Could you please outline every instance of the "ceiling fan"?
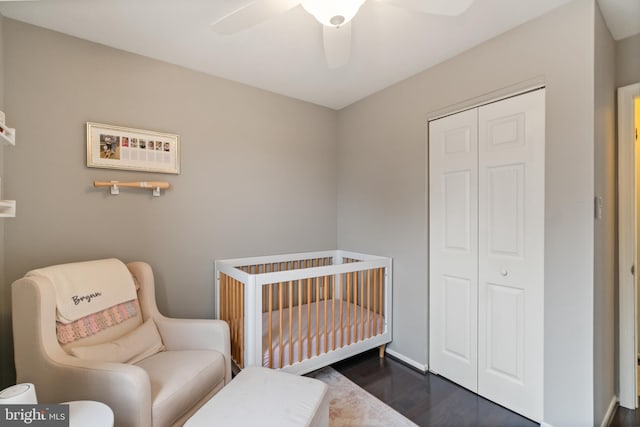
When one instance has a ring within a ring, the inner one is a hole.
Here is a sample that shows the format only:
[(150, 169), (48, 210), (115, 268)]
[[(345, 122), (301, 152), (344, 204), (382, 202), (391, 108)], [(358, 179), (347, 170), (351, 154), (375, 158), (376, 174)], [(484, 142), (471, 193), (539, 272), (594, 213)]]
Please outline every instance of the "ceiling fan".
[[(221, 34), (230, 34), (242, 31), (270, 18), (300, 5), (323, 25), (323, 40), (325, 57), (329, 68), (337, 68), (346, 64), (350, 56), (351, 34), (351, 21), (366, 0), (256, 0), (215, 21), (211, 26), (214, 31)], [(376, 0), (409, 10), (423, 13), (453, 16), (461, 14), (469, 8), (473, 0)]]

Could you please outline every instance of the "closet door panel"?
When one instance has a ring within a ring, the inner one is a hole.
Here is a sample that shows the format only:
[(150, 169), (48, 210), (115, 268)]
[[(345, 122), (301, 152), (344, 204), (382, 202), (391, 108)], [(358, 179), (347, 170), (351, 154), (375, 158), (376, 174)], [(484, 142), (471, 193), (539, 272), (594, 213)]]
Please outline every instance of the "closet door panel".
[(478, 217), (479, 221), (478, 272), (479, 299), (478, 312), (478, 393), (538, 422), (542, 418), (544, 238), (544, 89), (479, 107)]
[(460, 251), (467, 254), (470, 250), (470, 224), (471, 209), (470, 202), (473, 197), (471, 193), (471, 183), (473, 179), (470, 174), (469, 170), (442, 173), (441, 203), (444, 210), (442, 213), (443, 239), (443, 249), (450, 251)]
[(521, 163), (504, 166), (487, 168), (487, 228), (487, 252), (493, 256), (499, 256), (523, 257), (524, 223), (524, 179), (525, 165)]
[(521, 356), (524, 351), (524, 312), (523, 308), (524, 290), (493, 283), (487, 283), (486, 293), (487, 303), (487, 319), (486, 342), (484, 346), (487, 356), (487, 371), (496, 376), (521, 384), (524, 380), (524, 360)]
[(430, 198), (429, 217), (430, 251), (429, 275), (430, 281), (430, 369), (473, 391), (477, 392), (477, 267), (477, 220), (477, 110), (472, 110), (430, 122), (429, 129), (429, 186)]
[(471, 321), (469, 314), (470, 312), (473, 290), (472, 284), (471, 280), (463, 278), (447, 276), (443, 276), (442, 281), (442, 289), (443, 299), (441, 305), (443, 308), (443, 318), (444, 322), (443, 329), (444, 335), (443, 352), (446, 356), (460, 359), (464, 363), (470, 363), (472, 358), (470, 345), (472, 341), (471, 336), (476, 331), (469, 329), (476, 323)]

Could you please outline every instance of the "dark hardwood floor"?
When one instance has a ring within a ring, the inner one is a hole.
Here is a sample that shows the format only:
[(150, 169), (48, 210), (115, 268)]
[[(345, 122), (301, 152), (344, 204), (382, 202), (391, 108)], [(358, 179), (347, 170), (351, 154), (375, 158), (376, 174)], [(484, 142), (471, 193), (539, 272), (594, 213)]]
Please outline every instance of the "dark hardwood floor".
[(618, 407), (612, 421), (609, 425), (609, 427), (636, 427), (640, 426), (640, 410), (630, 410), (622, 407)]
[[(487, 400), (441, 377), (428, 373), (424, 375), (388, 356), (384, 359), (378, 359), (378, 350), (373, 350), (332, 365), (332, 366), (355, 383), (420, 426), (457, 427), (469, 426), (500, 427), (538, 426), (538, 424)], [(640, 427), (640, 410), (631, 410), (618, 407), (608, 427)]]
[[(611, 422), (608, 427), (636, 427), (640, 426), (640, 410), (630, 410), (622, 407), (618, 407)], [(640, 367), (640, 358), (638, 361)]]
[(332, 365), (337, 370), (358, 385), (420, 426), (457, 427), (529, 427), (539, 425), (534, 422), (485, 399), (439, 376), (429, 373), (425, 375), (395, 360), (388, 356), (384, 359), (379, 359), (377, 349)]

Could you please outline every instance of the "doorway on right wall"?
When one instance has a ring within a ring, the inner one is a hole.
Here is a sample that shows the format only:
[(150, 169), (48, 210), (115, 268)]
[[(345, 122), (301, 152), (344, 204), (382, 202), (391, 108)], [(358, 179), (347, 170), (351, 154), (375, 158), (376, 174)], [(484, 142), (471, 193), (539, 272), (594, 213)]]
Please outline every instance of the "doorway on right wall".
[(619, 395), (620, 406), (635, 410), (638, 406), (638, 396), (640, 389), (638, 382), (638, 358), (640, 351), (638, 336), (640, 325), (638, 278), (637, 269), (640, 265), (640, 246), (638, 229), (640, 231), (640, 148), (638, 144), (638, 129), (640, 125), (640, 83), (618, 88), (618, 185), (619, 273)]

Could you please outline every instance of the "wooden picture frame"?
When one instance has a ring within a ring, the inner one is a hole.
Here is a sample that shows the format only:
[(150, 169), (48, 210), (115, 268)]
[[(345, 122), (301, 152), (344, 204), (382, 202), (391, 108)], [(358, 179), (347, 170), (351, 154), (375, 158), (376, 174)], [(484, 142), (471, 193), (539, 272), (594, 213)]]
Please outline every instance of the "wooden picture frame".
[(174, 174), (180, 174), (180, 135), (90, 122), (86, 122), (87, 140), (87, 167), (104, 168), (150, 172)]

